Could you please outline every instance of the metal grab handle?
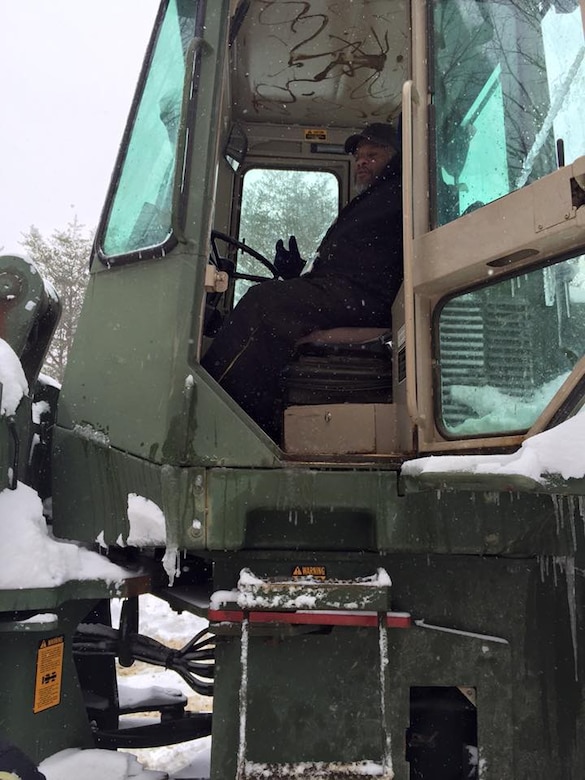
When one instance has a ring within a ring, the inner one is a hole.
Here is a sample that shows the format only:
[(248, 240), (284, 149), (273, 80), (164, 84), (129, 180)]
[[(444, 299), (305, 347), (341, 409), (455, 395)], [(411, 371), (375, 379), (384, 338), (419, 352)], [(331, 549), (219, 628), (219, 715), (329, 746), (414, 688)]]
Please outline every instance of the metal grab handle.
[(404, 290), (405, 337), (406, 349), (406, 389), (407, 411), (414, 425), (419, 424), (420, 418), (418, 410), (416, 380), (416, 352), (414, 295), (413, 280), (414, 246), (413, 165), (414, 161), (413, 146), (413, 102), (419, 103), (419, 97), (413, 81), (409, 80), (404, 83), (402, 91), (402, 138), (403, 160), (403, 196)]

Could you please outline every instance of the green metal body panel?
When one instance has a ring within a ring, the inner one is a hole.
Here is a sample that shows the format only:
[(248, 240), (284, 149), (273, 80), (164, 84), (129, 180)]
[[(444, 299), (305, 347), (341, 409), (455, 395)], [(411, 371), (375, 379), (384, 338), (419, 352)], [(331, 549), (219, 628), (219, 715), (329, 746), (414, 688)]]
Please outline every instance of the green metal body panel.
[[(3, 665), (8, 673), (0, 675), (0, 731), (4, 737), (18, 745), (33, 761), (37, 762), (67, 747), (94, 747), (94, 739), (86, 711), (86, 702), (80, 685), (72, 651), (72, 639), (78, 625), (101, 599), (135, 595), (150, 590), (149, 577), (138, 574), (118, 583), (110, 583), (100, 580), (67, 581), (52, 588), (21, 588), (17, 590), (0, 590), (0, 643)], [(64, 643), (58, 701), (39, 711), (34, 712), (35, 686), (43, 684), (38, 681), (39, 646), (43, 640), (49, 640), (62, 636)]]
[[(583, 729), (582, 584), (574, 569), (582, 565), (583, 525), (578, 502), (574, 498), (535, 494), (434, 490), (398, 494), (396, 474), (389, 472), (256, 472), (255, 476), (228, 469), (209, 475), (211, 517), (230, 517), (229, 527), (239, 527), (239, 551), (215, 553), (214, 590), (235, 590), (242, 568), (267, 581), (290, 581), (297, 567), (321, 567), (331, 581), (365, 577), (384, 567), (392, 579), (391, 610), (411, 614), (417, 624), (409, 629), (389, 629), (385, 715), (379, 699), (379, 637), (377, 629), (250, 625), (247, 668), (246, 757), (251, 764), (376, 761), (382, 760), (380, 724), (386, 716), (396, 779), (411, 778), (404, 746), (412, 715), (409, 702), (412, 690), (424, 686), (472, 687), (476, 693), (478, 741), (484, 777), (578, 779), (583, 768)], [(215, 703), (212, 778), (237, 777), (237, 754), (243, 739), (240, 725), (242, 664), (238, 623), (231, 633), (220, 625)], [(231, 547), (236, 538), (212, 538), (217, 546)], [(318, 592), (320, 583), (305, 583), (305, 595)]]
[(0, 336), (9, 343), (17, 355), (21, 356), (25, 351), (31, 330), (45, 302), (46, 294), (44, 281), (33, 263), (15, 255), (2, 255), (0, 261), (0, 310), (2, 314), (2, 323), (0, 331)]
[[(68, 482), (57, 481), (53, 498), (55, 510), (54, 530), (62, 538), (74, 538), (93, 543), (102, 532), (106, 544), (115, 544), (119, 537), (125, 542), (129, 534), (128, 499), (130, 492), (141, 496), (155, 503), (165, 514), (167, 543), (171, 546), (202, 548), (203, 542), (202, 531), (194, 527), (194, 521), (204, 518), (205, 510), (204, 482), (205, 470), (201, 468), (181, 468), (153, 463), (116, 450), (99, 440), (84, 438), (67, 431), (59, 431), (55, 448), (56, 463), (71, 463)], [(95, 474), (97, 478), (88, 482), (87, 473)]]
[(558, 498), (558, 486), (552, 492), (519, 492), (519, 485), (485, 480), (488, 490), (447, 490), (448, 478), (435, 482), (435, 490), (423, 482), (423, 490), (415, 491), (412, 478), (406, 482), (393, 470), (341, 469), (325, 470), (289, 466), (282, 462), (273, 468), (213, 468), (161, 465), (118, 451), (98, 436), (56, 429), (55, 465), (68, 464), (67, 480), (54, 482), (55, 530), (59, 536), (94, 542), (102, 531), (108, 544), (128, 535), (127, 506), (130, 492), (148, 498), (161, 508), (165, 516), (168, 542), (186, 550), (233, 550), (261, 545), (265, 549), (331, 549), (398, 550), (489, 554), (566, 555), (572, 550), (572, 526), (560, 522), (561, 515), (574, 509), (578, 499)]
[[(216, 464), (270, 464), (277, 450), (267, 437), (260, 438), (252, 433), (256, 427), (237, 418), (235, 405), (196, 364), (192, 325), (197, 319), (198, 305), (193, 297), (206, 261), (191, 252), (180, 251), (158, 263), (102, 270), (91, 277), (72, 357), (68, 365), (59, 405), (57, 435), (78, 425), (78, 436), (95, 431), (111, 447), (151, 462), (177, 465)], [(56, 479), (62, 471), (57, 460)]]
[(211, 470), (208, 477), (208, 549), (235, 549), (239, 547), (269, 549), (404, 551), (474, 554), (563, 555), (573, 551), (573, 537), (570, 523), (560, 523), (561, 513), (574, 511), (576, 503), (569, 498), (559, 499), (547, 494), (487, 491), (460, 491), (441, 489), (430, 491), (399, 493), (398, 474), (392, 471), (341, 470), (321, 471), (314, 469), (289, 468), (284, 470)]
[[(75, 600), (48, 607), (55, 612), (53, 625), (43, 630), (35, 623), (3, 622), (0, 634), (3, 668), (11, 670), (11, 674), (2, 674), (0, 680), (0, 730), (4, 736), (22, 749), (35, 763), (65, 748), (93, 747), (93, 739), (85, 710), (85, 704), (78, 682), (71, 649), (72, 637), (80, 620), (84, 618), (95, 602), (80, 599), (81, 593), (75, 593)], [(40, 642), (60, 636), (64, 637), (61, 696), (58, 704), (38, 712), (33, 711), (38, 656)], [(2, 594), (4, 600), (10, 594)]]
[(486, 768), (481, 777), (548, 778), (579, 778), (583, 759), (579, 735), (583, 733), (583, 659), (578, 653), (583, 628), (575, 623), (574, 610), (581, 600), (581, 586), (573, 593), (571, 580), (550, 558), (548, 567), (536, 558), (479, 557), (470, 555), (370, 554), (321, 555), (260, 553), (248, 552), (216, 562), (216, 583), (222, 588), (234, 583), (239, 567), (249, 567), (258, 577), (289, 577), (292, 565), (309, 562), (325, 565), (328, 577), (357, 575), (383, 565), (392, 578), (392, 610), (411, 613), (418, 625), (404, 629), (388, 629), (385, 713), (381, 712), (379, 664), (380, 643), (377, 628), (307, 628), (304, 633), (262, 627), (261, 635), (255, 635), (251, 623), (247, 662), (243, 672), (239, 630), (231, 637), (221, 633), (218, 651), (218, 669), (214, 708), (214, 752), (212, 778), (236, 777), (236, 758), (242, 737), (239, 717), (242, 674), (247, 672), (246, 756), (250, 762), (269, 763), (382, 761), (383, 743), (380, 727), (386, 717), (391, 738), (393, 767), (397, 780), (408, 780), (410, 770), (405, 758), (405, 736), (413, 715), (408, 709), (411, 689), (421, 686), (459, 686), (476, 690), (479, 751)]
[[(49, 292), (42, 277), (35, 266), (30, 260), (15, 255), (1, 255), (0, 260), (0, 337), (6, 342), (20, 361), (28, 388), (28, 394), (24, 394), (10, 421), (3, 414), (0, 418), (0, 490), (19, 480), (34, 484), (37, 475), (30, 473), (30, 457), (33, 429), (31, 407), (35, 386), (42, 363), (60, 314), (60, 305), (54, 296), (54, 292)], [(0, 381), (0, 400), (3, 391)]]

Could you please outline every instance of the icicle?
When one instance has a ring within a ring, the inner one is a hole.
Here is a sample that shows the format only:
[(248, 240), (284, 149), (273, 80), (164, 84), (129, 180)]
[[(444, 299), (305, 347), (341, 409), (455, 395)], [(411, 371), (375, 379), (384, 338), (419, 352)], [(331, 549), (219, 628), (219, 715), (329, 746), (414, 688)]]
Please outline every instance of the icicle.
[(181, 572), (180, 561), (180, 555), (176, 546), (167, 546), (162, 561), (163, 567), (168, 577), (169, 584), (172, 588), (175, 577), (179, 576)]
[(379, 641), (380, 663), (380, 692), (381, 720), (382, 730), (385, 737), (385, 743), (383, 761), (384, 776), (393, 777), (393, 771), (391, 749), (391, 736), (387, 721), (386, 704), (386, 680), (387, 668), (389, 663), (387, 630), (384, 617), (379, 619)]
[(567, 590), (567, 594), (571, 627), (571, 631), (574, 659), (575, 680), (578, 681), (578, 656), (577, 633), (576, 591), (575, 582), (575, 566), (574, 557), (570, 556), (565, 559), (565, 567)]
[(242, 622), (240, 663), (241, 665), (241, 675), (239, 695), (239, 739), (237, 759), (237, 769), (236, 780), (243, 780), (245, 776), (246, 740), (247, 710), (248, 665), (249, 623), (246, 617)]
[(298, 523), (298, 514), (297, 510), (291, 509), (290, 508), (288, 518), (290, 523), (296, 526)]
[(485, 493), (485, 499), (486, 503), (493, 504), (499, 507), (500, 503), (500, 499), (501, 495), (498, 491), (490, 491)]
[(560, 497), (557, 495), (551, 495), (551, 500), (553, 505), (555, 517), (556, 525), (556, 532), (558, 537), (560, 532), (561, 520), (561, 512)]
[(575, 580), (575, 562), (573, 556), (554, 556), (555, 585), (557, 584), (556, 569), (557, 565), (565, 575), (567, 594), (567, 598), (570, 621), (574, 661), (575, 680), (578, 681), (578, 654), (577, 631), (576, 589)]
[(575, 520), (576, 508), (575, 496), (569, 495), (571, 496), (567, 496), (567, 500), (569, 511), (569, 519), (571, 531), (573, 546), (573, 553), (576, 552), (577, 547), (576, 530)]
[(581, 518), (582, 521), (584, 525), (584, 531), (585, 529), (585, 504), (584, 497), (582, 496), (578, 496), (577, 499), (577, 504)]
[(543, 271), (543, 283), (545, 303), (546, 307), (552, 307), (555, 301), (556, 293), (556, 279), (551, 268), (545, 268)]

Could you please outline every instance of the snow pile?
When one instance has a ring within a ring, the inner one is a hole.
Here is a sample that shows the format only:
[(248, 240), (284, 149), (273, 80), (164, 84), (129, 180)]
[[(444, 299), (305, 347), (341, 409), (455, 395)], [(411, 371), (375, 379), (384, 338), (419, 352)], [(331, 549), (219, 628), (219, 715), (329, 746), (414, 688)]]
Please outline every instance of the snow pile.
[(28, 393), (28, 386), (19, 358), (10, 346), (4, 339), (0, 338), (0, 385), (1, 383), (0, 415), (12, 416), (15, 412), (22, 397)]
[(127, 572), (96, 553), (71, 543), (58, 541), (50, 536), (43, 515), (41, 501), (36, 492), (20, 482), (15, 490), (0, 491), (0, 589), (53, 587), (70, 580), (102, 579), (114, 584), (128, 576)]
[[(211, 737), (205, 737), (193, 741), (155, 748), (136, 750), (139, 761), (149, 768), (166, 772), (174, 780), (200, 778), (208, 778), (210, 774)], [(59, 778), (59, 780), (69, 780), (69, 778)]]
[[(153, 637), (162, 643), (167, 643), (174, 641), (181, 643), (187, 643), (200, 631), (208, 625), (208, 620), (185, 611), (179, 613), (173, 610), (166, 601), (151, 594), (141, 594), (139, 601), (139, 629), (140, 633)], [(119, 598), (111, 601), (113, 626), (118, 626), (122, 602)], [(170, 679), (174, 679), (178, 685), (182, 680), (172, 671)], [(184, 690), (188, 692), (192, 691), (187, 685)], [(155, 669), (158, 675), (161, 670)]]
[(131, 492), (128, 496), (128, 516), (130, 531), (126, 543), (130, 546), (164, 546), (166, 542), (166, 526), (164, 514), (160, 508), (152, 501)]
[(509, 474), (525, 476), (537, 482), (545, 483), (550, 476), (558, 476), (565, 480), (573, 478), (578, 479), (585, 477), (585, 414), (579, 414), (553, 428), (527, 439), (515, 453), (507, 455), (447, 456), (433, 456), (409, 461), (403, 464), (402, 474), (414, 476), (426, 473), (458, 472), (480, 474)]
[[(130, 529), (126, 544), (130, 546), (162, 547), (166, 548), (162, 563), (169, 580), (169, 585), (173, 585), (174, 579), (180, 575), (180, 557), (177, 545), (167, 543), (166, 532), (166, 520), (163, 512), (153, 501), (131, 492), (128, 496), (128, 506), (127, 511)], [(123, 539), (119, 538), (117, 543), (123, 544)]]
[(165, 780), (167, 774), (163, 772), (145, 770), (132, 754), (112, 751), (92, 749), (83, 750), (73, 749), (66, 749), (44, 760), (40, 765), (39, 770), (45, 774), (46, 780), (94, 780), (151, 780)]
[[(256, 609), (261, 610), (265, 609), (270, 610), (276, 609), (289, 610), (310, 610), (316, 608), (318, 596), (295, 592), (292, 587), (287, 592), (267, 595), (266, 597), (257, 593), (244, 591), (237, 594), (237, 606), (242, 609), (248, 610), (252, 610)], [(317, 594), (323, 596), (322, 591)]]
[(103, 447), (108, 448), (110, 447), (110, 441), (108, 436), (104, 432), (99, 430), (88, 424), (81, 425), (76, 423), (73, 428), (74, 433), (80, 437), (88, 441)]

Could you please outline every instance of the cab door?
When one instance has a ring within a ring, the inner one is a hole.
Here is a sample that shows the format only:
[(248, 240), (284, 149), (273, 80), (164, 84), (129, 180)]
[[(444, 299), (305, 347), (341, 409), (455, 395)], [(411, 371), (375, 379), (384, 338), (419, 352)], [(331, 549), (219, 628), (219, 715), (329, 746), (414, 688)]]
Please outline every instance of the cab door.
[[(585, 53), (582, 9), (577, 2), (523, 3), (470, 0), (440, 0), (429, 5), (428, 13), (413, 11), (415, 79), (404, 86), (405, 242), (404, 338), (397, 340), (404, 353), (403, 391), (409, 414), (418, 431), (419, 452), (489, 449), (518, 445), (573, 372), (582, 370), (579, 360), (585, 353), (585, 312), (582, 307), (585, 275), (585, 133), (581, 119), (585, 100)], [(429, 57), (420, 56), (428, 42)]]

